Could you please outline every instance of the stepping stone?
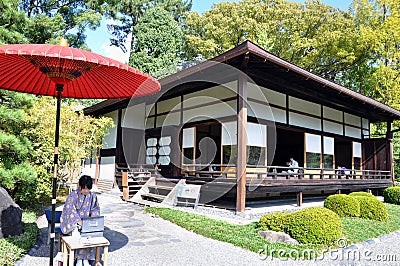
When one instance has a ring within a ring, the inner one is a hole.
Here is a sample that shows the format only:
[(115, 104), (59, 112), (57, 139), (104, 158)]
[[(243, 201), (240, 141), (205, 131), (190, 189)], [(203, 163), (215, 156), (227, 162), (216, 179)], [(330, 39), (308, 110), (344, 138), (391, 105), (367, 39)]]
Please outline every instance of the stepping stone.
[(170, 242), (163, 239), (156, 239), (158, 240), (153, 240), (149, 242), (146, 242), (146, 245), (158, 245), (170, 243)]
[(106, 217), (106, 219), (105, 220), (107, 224), (111, 223), (113, 224), (123, 222), (128, 222), (133, 219), (131, 218), (126, 216), (124, 217), (120, 217), (116, 216), (118, 217)]
[(130, 221), (122, 224), (117, 225), (122, 228), (128, 228), (137, 227), (141, 227), (145, 225), (145, 223), (143, 221), (134, 219), (130, 219)]
[(145, 244), (141, 242), (130, 242), (129, 241), (128, 246), (145, 246)]

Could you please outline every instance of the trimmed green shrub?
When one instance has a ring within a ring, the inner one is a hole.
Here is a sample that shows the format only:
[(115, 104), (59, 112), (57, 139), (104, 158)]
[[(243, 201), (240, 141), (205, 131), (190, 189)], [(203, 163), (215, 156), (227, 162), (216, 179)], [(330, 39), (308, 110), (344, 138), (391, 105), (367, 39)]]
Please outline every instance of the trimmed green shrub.
[(368, 219), (372, 220), (385, 221), (388, 219), (388, 212), (385, 205), (381, 202), (375, 198), (368, 197), (362, 196), (356, 196), (355, 198), (359, 201), (360, 205), (360, 218)]
[(359, 217), (360, 215), (360, 204), (356, 198), (343, 194), (335, 194), (337, 195), (332, 195), (327, 198), (324, 202), (324, 207), (331, 210), (337, 214), (341, 217)]
[(367, 197), (376, 198), (375, 196), (370, 193), (366, 192), (353, 192), (348, 195), (350, 196), (362, 196)]
[(258, 225), (260, 227), (274, 231), (279, 232), (285, 232), (285, 226), (290, 214), (286, 212), (278, 212), (276, 213), (270, 214), (266, 214), (261, 217), (259, 222)]
[(327, 208), (319, 207), (313, 207), (291, 213), (287, 222), (285, 232), (301, 243), (308, 244), (308, 243), (333, 245), (342, 235), (342, 223), (340, 217), (335, 213)]
[(395, 204), (399, 205), (400, 203), (400, 187), (389, 187), (385, 189), (383, 193), (384, 199), (384, 201), (388, 203)]

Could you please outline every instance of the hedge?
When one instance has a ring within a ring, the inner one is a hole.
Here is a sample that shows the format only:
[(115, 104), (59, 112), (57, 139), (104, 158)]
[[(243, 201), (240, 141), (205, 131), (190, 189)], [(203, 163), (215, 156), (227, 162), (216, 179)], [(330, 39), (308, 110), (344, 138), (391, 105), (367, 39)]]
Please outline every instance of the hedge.
[(362, 196), (367, 197), (376, 198), (373, 194), (366, 192), (353, 192), (348, 195), (350, 196)]
[(307, 243), (333, 245), (342, 235), (342, 223), (340, 217), (335, 213), (327, 208), (319, 207), (312, 207), (292, 213), (288, 218), (285, 227), (285, 232), (301, 243), (308, 244)]
[(290, 214), (286, 212), (278, 212), (276, 213), (263, 215), (260, 219), (258, 226), (263, 228), (266, 229), (278, 232), (285, 232), (285, 226)]
[(267, 214), (262, 216), (257, 226), (271, 230), (285, 232), (301, 243), (308, 244), (323, 244), (330, 245), (335, 244), (336, 240), (342, 237), (342, 223), (340, 217), (334, 212), (326, 208), (320, 207), (313, 207), (293, 212), (295, 213), (281, 213)]
[(360, 205), (360, 218), (368, 219), (372, 220), (385, 221), (388, 219), (388, 212), (385, 205), (381, 202), (375, 198), (368, 197), (362, 196), (356, 196), (355, 198), (359, 201)]
[(400, 187), (389, 187), (385, 189), (383, 193), (384, 199), (385, 202), (388, 203), (395, 204), (399, 205), (400, 203)]
[(324, 207), (331, 210), (337, 214), (341, 217), (359, 217), (360, 215), (360, 204), (356, 198), (348, 195), (342, 194), (335, 194), (337, 195), (332, 195), (327, 198), (324, 202)]

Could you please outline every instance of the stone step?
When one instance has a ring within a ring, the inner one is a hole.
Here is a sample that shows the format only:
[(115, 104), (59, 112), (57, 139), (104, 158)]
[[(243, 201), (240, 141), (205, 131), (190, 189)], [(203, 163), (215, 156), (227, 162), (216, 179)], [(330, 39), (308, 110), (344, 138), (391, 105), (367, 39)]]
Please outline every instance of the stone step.
[(159, 207), (159, 202), (150, 201), (142, 199), (138, 199), (134, 200), (133, 199), (129, 199), (128, 201), (127, 199), (127, 202), (131, 202), (141, 206), (158, 207)]
[(110, 190), (114, 187), (113, 186), (114, 181), (112, 180), (103, 179), (99, 179), (97, 182), (97, 187), (100, 191), (105, 192), (112, 191)]
[(145, 193), (147, 194), (142, 194), (142, 199), (147, 200), (145, 199), (152, 201), (158, 202), (162, 202), (164, 200), (165, 196), (164, 195), (149, 193)]
[(148, 185), (149, 188), (154, 188), (167, 190), (171, 190), (175, 187), (174, 186), (170, 186), (156, 185), (155, 185)]

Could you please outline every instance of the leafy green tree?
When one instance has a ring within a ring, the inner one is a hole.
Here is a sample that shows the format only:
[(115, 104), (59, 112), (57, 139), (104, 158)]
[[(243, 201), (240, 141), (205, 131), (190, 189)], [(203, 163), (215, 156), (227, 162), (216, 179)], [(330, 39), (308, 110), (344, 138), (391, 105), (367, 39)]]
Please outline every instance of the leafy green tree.
[(25, 122), (26, 114), (33, 105), (35, 98), (27, 94), (22, 94), (9, 91), (0, 90), (0, 119), (1, 123), (0, 132), (0, 186), (4, 187), (10, 194), (14, 200), (23, 205), (27, 204), (34, 197), (36, 188), (36, 173), (34, 168), (29, 159), (33, 149), (32, 143), (24, 136), (20, 134), (25, 128), (29, 128), (29, 124)]
[(111, 45), (121, 48), (125, 53), (129, 49), (126, 45), (128, 39), (132, 34), (132, 37), (129, 47), (135, 47), (136, 33), (135, 27), (141, 18), (146, 12), (146, 11), (153, 6), (158, 5), (170, 13), (174, 18), (177, 21), (184, 17), (185, 12), (189, 11), (192, 5), (192, 0), (135, 0), (137, 1), (126, 0), (118, 1), (114, 0), (112, 1), (108, 1), (109, 6), (107, 12), (108, 16), (114, 20), (115, 24), (109, 24), (108, 28), (112, 36), (111, 40)]
[(153, 6), (146, 11), (134, 28), (136, 33), (134, 47), (132, 47), (132, 51), (129, 62), (130, 65), (158, 78), (168, 75), (177, 71), (178, 60), (182, 41), (181, 37), (181, 33), (177, 23), (169, 12), (159, 6)]
[[(383, 103), (395, 108), (400, 109), (400, 2), (396, 0), (377, 0), (373, 1), (355, 0), (352, 5), (352, 10), (358, 24), (359, 34), (361, 42), (369, 44), (369, 56), (364, 67), (369, 69), (371, 74), (363, 78), (364, 82), (368, 87), (363, 92)], [(395, 165), (395, 173), (398, 180), (400, 177), (400, 137), (399, 133), (394, 133), (393, 145)], [(377, 125), (372, 133), (382, 133), (382, 127)], [(400, 121), (394, 121), (393, 129), (400, 129)]]
[(85, 42), (86, 37), (85, 32), (87, 28), (94, 29), (99, 26), (107, 4), (103, 1), (93, 1), (71, 0), (73, 1), (59, 0), (55, 1), (43, 0), (32, 1), (28, 0), (21, 0), (21, 6), (25, 13), (30, 20), (31, 25), (27, 27), (26, 36), (31, 43), (57, 43), (60, 37), (65, 37), (69, 42), (71, 47), (87, 48)]
[(248, 39), (252, 41), (274, 54), (312, 72), (334, 81), (345, 71), (351, 69), (364, 53), (357, 48), (357, 37), (355, 33), (355, 27), (350, 13), (323, 4), (317, 0), (310, 0), (303, 4), (282, 0), (265, 1), (261, 0), (244, 0), (240, 2), (227, 2), (214, 5), (210, 11), (206, 11), (202, 16), (193, 11), (186, 17), (185, 32), (185, 52), (188, 59), (199, 56), (209, 58), (230, 49)]
[(24, 13), (18, 10), (19, 1), (15, 0), (0, 0), (0, 45), (4, 44), (13, 43), (15, 42), (20, 43), (24, 42), (24, 37), (23, 33), (28, 21)]
[[(92, 151), (101, 148), (103, 137), (113, 125), (112, 119), (106, 117), (100, 118), (95, 118), (88, 116), (84, 116), (82, 111), (78, 112), (74, 111), (76, 106), (63, 104), (61, 108), (60, 135), (59, 152), (60, 150), (59, 174), (61, 181), (68, 182), (72, 182), (78, 177), (81, 163), (83, 158), (88, 158), (92, 155)], [(28, 111), (27, 121), (34, 126), (28, 130), (23, 130), (23, 135), (29, 138), (33, 144), (33, 148), (32, 157), (35, 164), (40, 167), (39, 175), (42, 175), (43, 187), (47, 195), (50, 192), (52, 175), (50, 170), (52, 169), (53, 163), (55, 124), (55, 118), (56, 110), (55, 99), (48, 97), (40, 97), (36, 105)]]
[(379, 0), (373, 1), (355, 0), (352, 5), (353, 14), (356, 19), (360, 43), (367, 44), (369, 55), (364, 65), (370, 69), (370, 74), (365, 78), (365, 82), (369, 85), (368, 90), (363, 90), (368, 94), (381, 102), (396, 108), (400, 109), (400, 73), (399, 69), (400, 65), (400, 2), (395, 0)]
[(191, 12), (187, 14), (184, 26), (185, 40), (185, 51), (187, 60), (192, 60), (199, 56), (208, 59), (228, 50), (248, 39), (253, 41), (256, 39), (257, 25), (263, 18), (264, 13), (259, 10), (262, 1), (252, 1), (234, 2), (223, 2), (213, 5), (211, 10), (207, 11), (201, 16), (196, 12)]

